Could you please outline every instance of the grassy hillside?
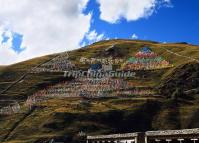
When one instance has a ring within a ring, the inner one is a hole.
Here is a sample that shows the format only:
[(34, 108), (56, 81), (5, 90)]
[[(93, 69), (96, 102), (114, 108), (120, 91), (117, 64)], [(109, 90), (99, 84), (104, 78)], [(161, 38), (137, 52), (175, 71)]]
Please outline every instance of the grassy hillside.
[(7, 66), (1, 66), (0, 64), (0, 70), (1, 70)]
[[(174, 65), (172, 68), (159, 70), (140, 72), (142, 71), (137, 72), (138, 79), (130, 79), (137, 86), (152, 87), (162, 96), (139, 96), (120, 98), (91, 99), (86, 102), (81, 102), (85, 99), (77, 98), (63, 98), (51, 99), (37, 104), (30, 110), (24, 108), (21, 113), (14, 114), (10, 116), (0, 116), (0, 142), (9, 143), (29, 143), (47, 141), (53, 138), (57, 138), (61, 140), (76, 142), (82, 139), (77, 135), (80, 130), (90, 135), (94, 134), (127, 132), (165, 129), (175, 129), (199, 127), (198, 121), (199, 105), (198, 107), (199, 100), (198, 93), (193, 89), (197, 89), (199, 76), (198, 72), (199, 48), (198, 46), (189, 45), (185, 43), (163, 44), (155, 42), (147, 41), (119, 40), (112, 40), (108, 41), (101, 41), (87, 47), (69, 52), (69, 59), (74, 62), (77, 67), (83, 69), (87, 67), (79, 62), (80, 57), (104, 57), (111, 56), (115, 58), (121, 58), (126, 60), (135, 54), (144, 46), (148, 46), (156, 53)], [(2, 68), (0, 66), (0, 107), (6, 106), (13, 100), (19, 101), (22, 106), (27, 97), (49, 85), (57, 83), (64, 80), (70, 80), (63, 77), (63, 73), (40, 73), (34, 74), (30, 72), (31, 69), (49, 61), (60, 54), (56, 54), (37, 58), (27, 61)], [(114, 52), (107, 52), (107, 48), (114, 45)], [(175, 90), (183, 88), (183, 91)]]
[[(161, 94), (167, 96), (167, 95), (172, 96), (172, 92), (173, 94), (177, 89), (180, 94), (181, 91), (180, 97), (183, 97), (184, 95), (184, 99), (186, 96), (187, 98), (194, 94), (198, 94), (199, 92), (199, 71), (199, 63), (198, 63), (192, 62), (194, 63), (184, 64), (183, 64), (179, 66), (173, 71), (172, 75), (165, 78), (160, 85)], [(176, 93), (176, 96), (179, 96), (177, 94)]]

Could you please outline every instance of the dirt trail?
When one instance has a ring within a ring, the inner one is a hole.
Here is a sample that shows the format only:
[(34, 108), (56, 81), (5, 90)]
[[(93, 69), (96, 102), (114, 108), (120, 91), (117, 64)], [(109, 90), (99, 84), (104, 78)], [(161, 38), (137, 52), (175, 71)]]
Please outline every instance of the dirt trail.
[(11, 88), (18, 83), (24, 79), (33, 69), (38, 67), (53, 60), (54, 59), (60, 56), (59, 54), (58, 56), (56, 56), (53, 58), (49, 60), (39, 64), (40, 65), (37, 65), (30, 69), (18, 79), (11, 84), (4, 90), (0, 93), (0, 95), (5, 93)]
[(29, 113), (28, 111), (20, 120), (13, 124), (12, 128), (11, 128), (9, 133), (4, 137), (3, 142), (6, 142), (12, 135), (12, 134), (14, 131), (20, 124), (21, 123), (30, 115), (33, 113), (36, 108), (35, 106), (34, 109), (33, 107), (30, 111), (29, 109)]
[(185, 58), (190, 60), (195, 61), (199, 63), (199, 60), (191, 57), (179, 54), (167, 49), (163, 47), (162, 48), (168, 52), (177, 56)]

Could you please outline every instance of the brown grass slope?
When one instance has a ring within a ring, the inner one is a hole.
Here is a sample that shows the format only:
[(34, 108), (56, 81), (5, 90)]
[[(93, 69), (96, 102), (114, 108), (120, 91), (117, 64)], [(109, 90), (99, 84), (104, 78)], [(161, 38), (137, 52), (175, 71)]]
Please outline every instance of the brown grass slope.
[[(193, 89), (196, 89), (199, 76), (197, 71), (198, 65), (194, 59), (199, 60), (199, 47), (185, 43), (163, 44), (151, 41), (117, 40), (111, 40), (98, 42), (87, 47), (69, 52), (69, 58), (80, 68), (86, 68), (78, 62), (81, 57), (103, 57), (107, 56), (106, 49), (114, 44), (115, 54), (108, 53), (108, 56), (118, 57), (126, 59), (132, 56), (144, 46), (150, 46), (152, 50), (165, 59), (171, 62), (174, 66), (173, 68), (150, 72), (141, 73), (147, 75), (145, 79), (140, 79), (136, 82), (141, 86), (152, 86), (167, 98), (145, 97), (131, 97), (123, 99), (118, 98), (93, 100), (86, 105), (79, 101), (82, 99), (52, 99), (36, 105), (31, 111), (23, 108), (23, 112), (10, 116), (0, 116), (0, 142), (11, 143), (29, 143), (47, 141), (52, 138), (56, 138), (70, 142), (76, 142), (82, 140), (78, 135), (78, 131), (83, 131), (89, 134), (115, 133), (164, 129), (174, 129), (199, 127), (198, 120), (199, 102), (198, 93)], [(56, 83), (63, 80), (63, 73), (52, 73), (32, 74), (27, 72), (32, 68), (48, 61), (58, 55), (58, 54), (43, 57), (8, 66), (0, 70), (0, 100), (17, 100), (22, 104), (28, 96), (50, 84)], [(175, 89), (180, 89), (186, 81), (186, 90), (180, 91)], [(10, 102), (1, 102), (0, 106), (6, 106)]]

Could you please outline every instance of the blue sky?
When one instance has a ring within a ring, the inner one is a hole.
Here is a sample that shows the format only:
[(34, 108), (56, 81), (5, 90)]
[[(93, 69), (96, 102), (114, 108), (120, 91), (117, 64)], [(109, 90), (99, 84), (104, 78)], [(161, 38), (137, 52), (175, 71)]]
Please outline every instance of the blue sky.
[(0, 0), (0, 61), (0, 65), (10, 64), (45, 55), (66, 51), (73, 50), (100, 40), (109, 39), (133, 39), (148, 40), (160, 42), (186, 42), (192, 44), (199, 45), (199, 0), (62, 0), (58, 1), (52, 0), (45, 1), (37, 0), (15, 1), (17, 0)]
[(106, 36), (110, 38), (122, 38), (127, 39), (131, 38), (133, 34), (137, 35), (139, 39), (144, 40), (150, 40), (162, 42), (187, 42), (193, 44), (199, 44), (199, 0), (171, 0), (172, 6), (168, 7), (163, 6), (157, 9), (156, 12), (147, 18), (142, 18), (136, 21), (132, 21), (128, 22), (124, 19), (120, 20), (117, 24), (111, 24), (107, 22), (100, 19), (99, 5), (95, 0), (88, 2), (88, 6), (85, 12), (89, 12), (92, 11), (93, 15), (93, 22), (90, 29), (94, 29), (99, 33), (105, 33)]

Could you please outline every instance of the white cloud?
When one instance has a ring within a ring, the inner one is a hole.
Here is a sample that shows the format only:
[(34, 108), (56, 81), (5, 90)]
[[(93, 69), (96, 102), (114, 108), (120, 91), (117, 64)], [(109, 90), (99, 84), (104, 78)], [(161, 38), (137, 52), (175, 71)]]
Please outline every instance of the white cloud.
[(163, 0), (163, 2), (162, 2), (164, 6), (172, 8), (173, 6), (171, 2), (171, 0)]
[[(64, 51), (67, 50), (71, 50), (79, 47), (79, 44), (83, 38), (85, 34), (89, 31), (90, 27), (91, 18), (91, 14), (86, 15), (82, 12), (87, 4), (88, 0), (18, 0), (20, 1), (12, 0), (0, 0), (0, 27), (4, 27), (4, 29), (10, 29), (7, 31), (13, 31), (22, 35), (23, 37), (22, 47), (26, 48), (19, 54), (12, 49), (10, 45), (4, 46), (0, 45), (0, 64), (8, 64), (47, 54)], [(3, 37), (0, 35), (1, 39)]]
[(89, 44), (100, 41), (101, 40), (108, 39), (104, 37), (106, 36), (102, 33), (103, 34), (99, 34), (94, 30), (92, 31), (91, 31), (86, 34), (86, 38), (89, 42)]
[(171, 0), (163, 0), (164, 3), (171, 4)]
[(141, 18), (145, 18), (151, 16), (153, 13), (155, 9), (158, 4), (169, 3), (170, 3), (170, 0), (98, 0), (98, 2), (100, 5), (100, 18), (110, 23), (114, 23), (118, 22), (121, 18), (125, 18), (128, 21), (135, 21)]
[(138, 37), (135, 33), (130, 37), (133, 39), (138, 39)]

